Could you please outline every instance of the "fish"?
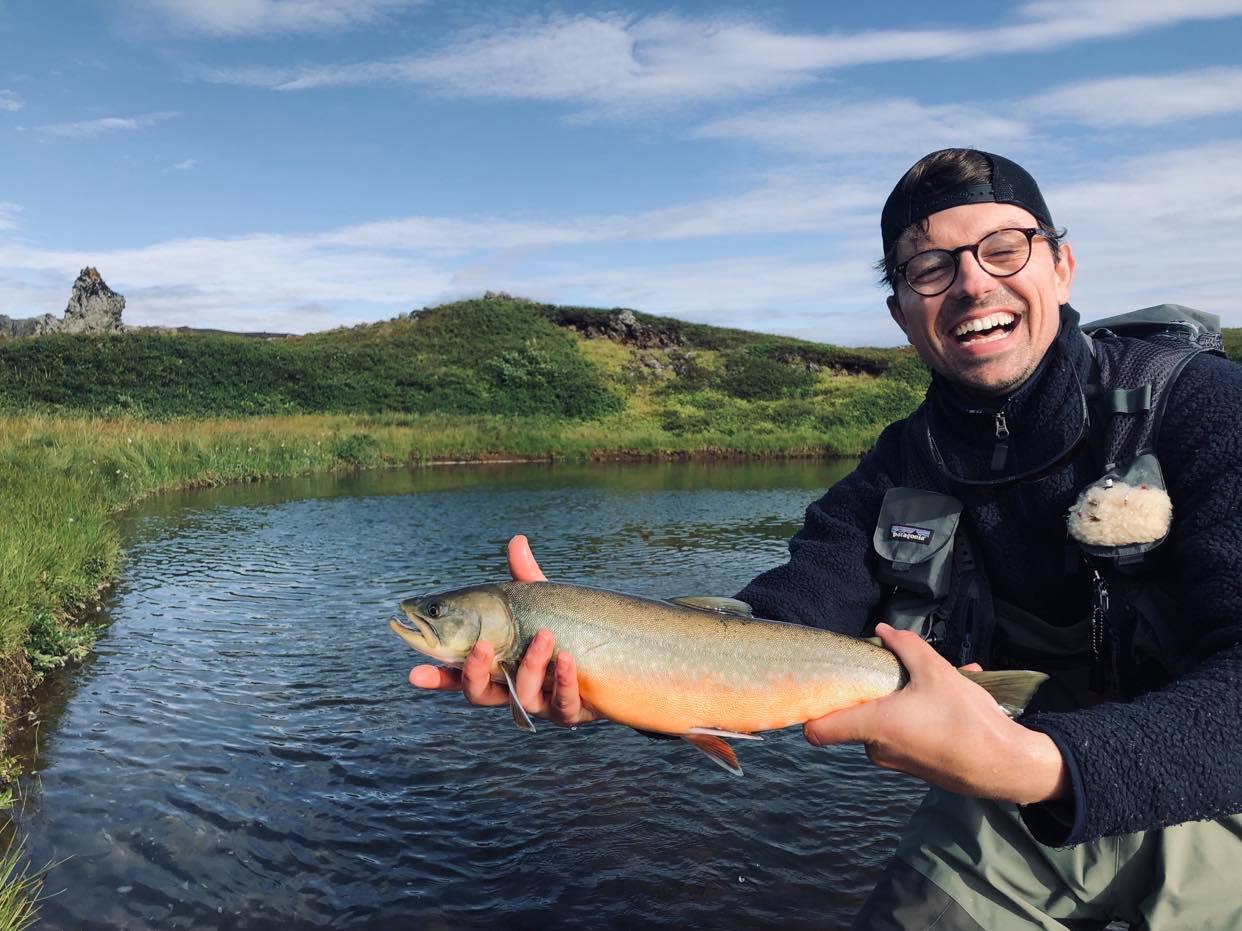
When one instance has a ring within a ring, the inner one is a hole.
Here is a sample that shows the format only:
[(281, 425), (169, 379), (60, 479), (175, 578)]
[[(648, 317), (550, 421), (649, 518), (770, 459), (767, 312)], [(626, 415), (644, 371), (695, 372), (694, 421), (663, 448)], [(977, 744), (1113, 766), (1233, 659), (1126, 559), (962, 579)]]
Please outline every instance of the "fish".
[[(728, 739), (762, 740), (760, 735), (891, 694), (908, 683), (908, 674), (894, 654), (874, 640), (856, 638), (813, 627), (752, 617), (748, 606), (736, 600), (695, 597), (661, 600), (568, 583), (511, 581), (476, 585), (404, 600), (389, 627), (410, 647), (448, 666), (460, 668), (477, 641), (485, 640), (496, 649), (491, 678), (508, 686), (512, 716), (517, 727), (534, 733), (535, 726), (515, 695), (514, 678), (524, 652), (541, 627), (554, 635), (553, 661), (563, 651), (574, 657), (581, 699), (602, 716), (650, 736), (681, 738), (736, 776), (743, 773)], [(988, 691), (1007, 714), (1018, 715), (1047, 675), (1027, 671), (961, 672)]]

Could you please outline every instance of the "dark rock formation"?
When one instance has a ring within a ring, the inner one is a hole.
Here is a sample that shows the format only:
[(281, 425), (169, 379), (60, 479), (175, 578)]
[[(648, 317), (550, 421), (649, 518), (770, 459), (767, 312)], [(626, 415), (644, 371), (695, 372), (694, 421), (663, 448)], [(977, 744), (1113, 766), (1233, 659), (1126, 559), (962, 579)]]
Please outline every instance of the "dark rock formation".
[(63, 319), (47, 314), (31, 318), (11, 318), (0, 314), (0, 337), (15, 337), (38, 336), (54, 333), (115, 333), (127, 329), (120, 319), (125, 305), (124, 297), (110, 289), (93, 266), (82, 270), (75, 282)]
[(37, 335), (43, 332), (47, 332), (51, 326), (57, 325), (61, 322), (51, 314), (45, 314), (39, 317), (29, 318), (11, 318), (5, 315), (0, 315), (0, 337), (14, 338)]
[(67, 333), (97, 333), (120, 332), (124, 328), (120, 318), (125, 305), (124, 297), (110, 289), (94, 267), (87, 267), (82, 270), (74, 284), (70, 299), (67, 305), (60, 330)]
[(571, 329), (587, 337), (602, 337), (627, 346), (652, 349), (673, 347), (685, 344), (679, 321), (660, 321), (658, 325), (643, 323), (632, 310), (624, 309), (605, 311), (581, 308), (561, 308), (547, 305), (547, 315), (557, 325)]

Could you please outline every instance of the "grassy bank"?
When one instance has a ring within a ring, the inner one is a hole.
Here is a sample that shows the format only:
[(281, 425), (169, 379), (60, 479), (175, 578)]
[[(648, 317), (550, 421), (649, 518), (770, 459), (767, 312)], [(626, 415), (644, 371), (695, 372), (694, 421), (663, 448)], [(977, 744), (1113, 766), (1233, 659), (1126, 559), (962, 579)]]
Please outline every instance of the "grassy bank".
[(645, 415), (624, 412), (598, 421), (580, 422), (541, 418), (464, 417), (438, 414), (310, 415), (270, 418), (151, 421), (135, 418), (103, 418), (40, 414), (0, 416), (0, 495), (6, 503), (6, 519), (0, 526), (0, 653), (4, 666), (4, 721), (10, 720), (28, 685), (48, 670), (85, 654), (93, 632), (77, 622), (117, 570), (121, 554), (113, 514), (134, 500), (169, 489), (351, 468), (423, 464), (440, 460), (661, 458), (691, 456), (752, 457), (850, 455), (865, 447), (875, 429), (869, 425), (837, 428), (831, 441), (812, 424), (783, 427), (765, 420), (751, 433), (741, 428), (744, 411), (724, 412), (694, 429), (674, 433), (662, 425), (668, 411)]

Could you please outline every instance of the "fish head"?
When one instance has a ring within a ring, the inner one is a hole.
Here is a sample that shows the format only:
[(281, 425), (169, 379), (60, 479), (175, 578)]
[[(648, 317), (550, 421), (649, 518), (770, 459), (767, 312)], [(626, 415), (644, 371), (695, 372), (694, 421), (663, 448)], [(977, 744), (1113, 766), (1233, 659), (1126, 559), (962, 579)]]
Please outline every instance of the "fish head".
[(400, 604), (402, 615), (390, 618), (390, 626), (397, 635), (414, 649), (448, 665), (461, 666), (467, 655), (480, 639), (495, 646), (497, 660), (503, 660), (514, 651), (517, 638), (517, 629), (507, 601), (499, 585), (482, 585), (407, 599)]

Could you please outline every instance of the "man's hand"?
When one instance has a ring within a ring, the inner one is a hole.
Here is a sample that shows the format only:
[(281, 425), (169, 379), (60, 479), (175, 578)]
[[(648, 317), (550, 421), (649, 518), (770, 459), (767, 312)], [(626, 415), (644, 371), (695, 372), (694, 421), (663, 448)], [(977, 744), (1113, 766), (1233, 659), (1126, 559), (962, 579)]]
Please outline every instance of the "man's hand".
[[(597, 719), (597, 715), (581, 701), (573, 658), (564, 652), (558, 656), (550, 685), (547, 675), (555, 640), (549, 631), (541, 630), (532, 641), (519, 665), (514, 681), (517, 698), (529, 715), (545, 718), (563, 726), (571, 726)], [(432, 665), (419, 665), (410, 670), (409, 679), (412, 686), (433, 690), (462, 691), (469, 702), (476, 705), (508, 705), (508, 687), (490, 680), (490, 672), (494, 659), (494, 647), (481, 640), (468, 655), (460, 671)], [(521, 582), (546, 581), (524, 535), (516, 535), (508, 542), (507, 555), (509, 570), (514, 579)]]
[(1027, 804), (1063, 797), (1068, 791), (1068, 768), (1049, 736), (1026, 728), (1005, 716), (987, 691), (965, 678), (916, 634), (881, 624), (875, 629), (886, 647), (896, 654), (910, 675), (908, 686), (890, 696), (818, 718), (804, 724), (804, 735), (815, 746), (852, 741), (864, 744), (869, 758), (878, 766), (911, 774), (929, 783), (963, 795)]

